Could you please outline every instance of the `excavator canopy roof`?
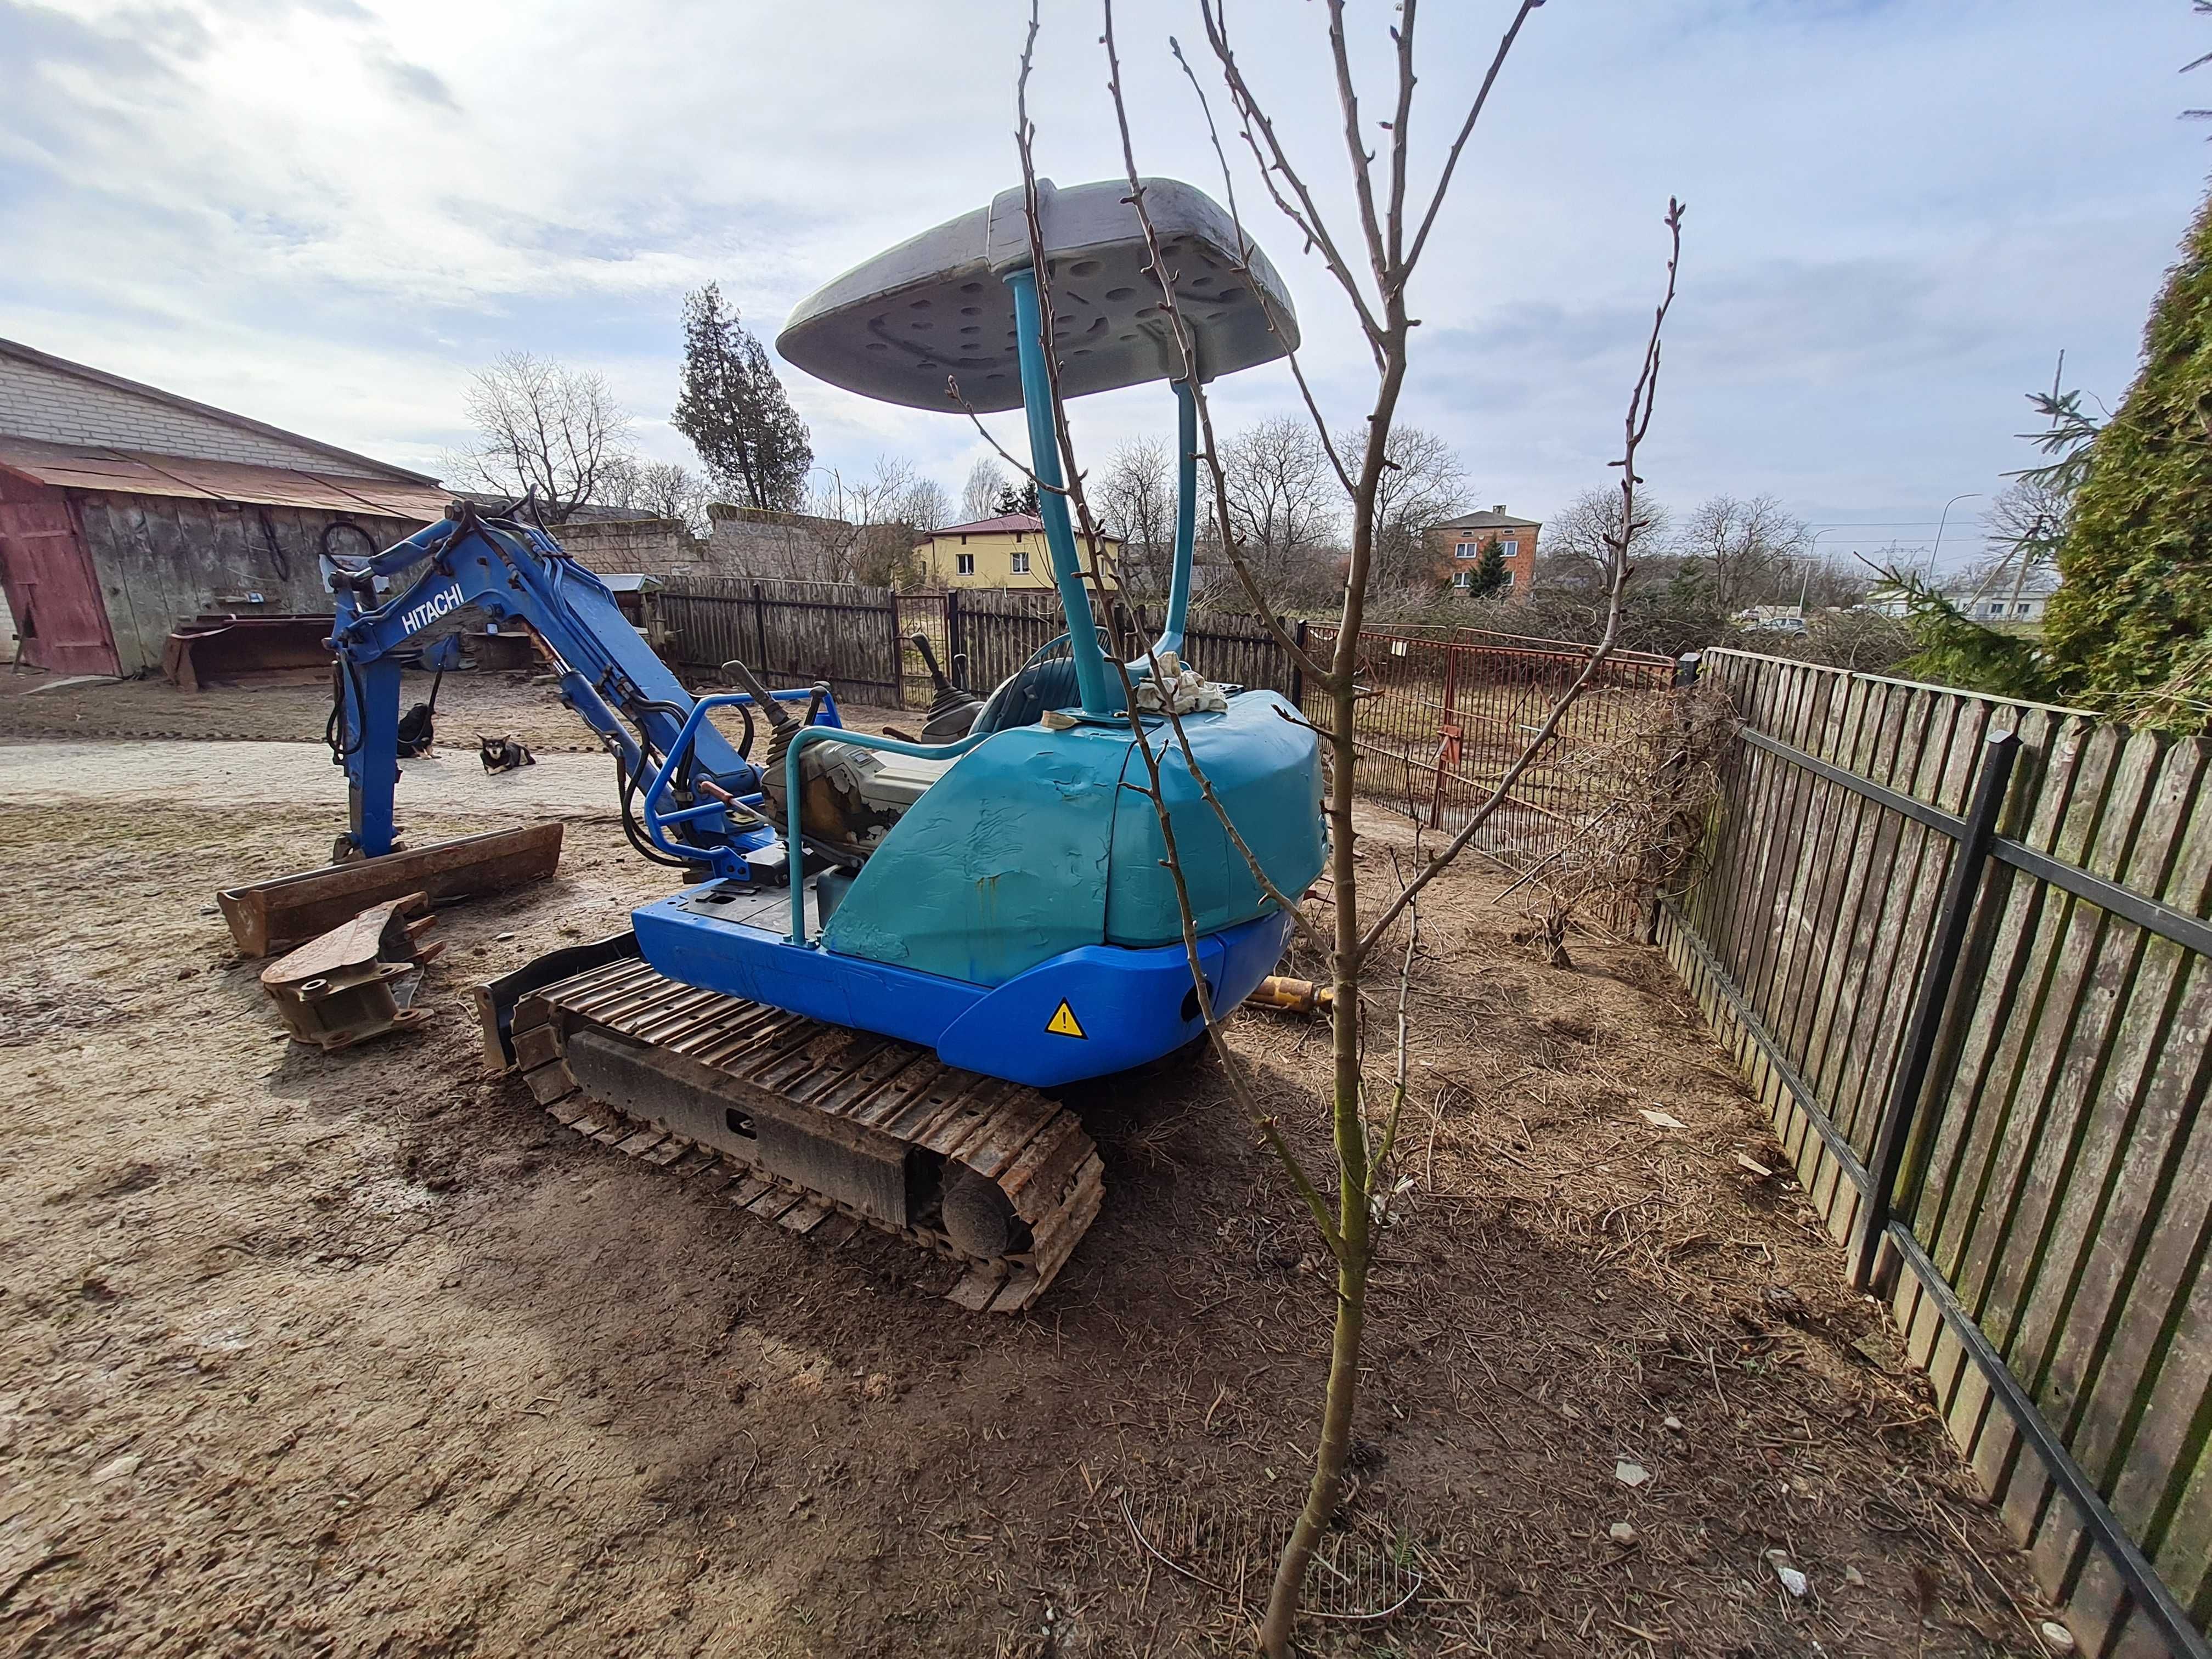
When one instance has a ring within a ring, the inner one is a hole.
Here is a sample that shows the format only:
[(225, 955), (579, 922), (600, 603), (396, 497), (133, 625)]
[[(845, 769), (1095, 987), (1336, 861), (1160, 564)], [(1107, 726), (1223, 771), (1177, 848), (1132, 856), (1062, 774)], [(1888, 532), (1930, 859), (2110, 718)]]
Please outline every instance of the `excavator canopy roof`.
[[(781, 356), (822, 380), (872, 398), (917, 408), (958, 412), (947, 378), (979, 413), (1022, 406), (1012, 301), (1004, 276), (1032, 263), (1023, 191), (1003, 191), (989, 204), (915, 236), (836, 278), (795, 308), (776, 340)], [(1126, 180), (1109, 180), (1058, 190), (1048, 180), (1037, 185), (1063, 396), (1074, 397), (1181, 375), (1182, 366)], [(1201, 380), (1273, 360), (1298, 344), (1297, 324), (1287, 289), (1263, 253), (1253, 246), (1246, 271), (1231, 217), (1204, 192), (1174, 179), (1145, 179), (1146, 201), (1185, 322), (1194, 333)]]

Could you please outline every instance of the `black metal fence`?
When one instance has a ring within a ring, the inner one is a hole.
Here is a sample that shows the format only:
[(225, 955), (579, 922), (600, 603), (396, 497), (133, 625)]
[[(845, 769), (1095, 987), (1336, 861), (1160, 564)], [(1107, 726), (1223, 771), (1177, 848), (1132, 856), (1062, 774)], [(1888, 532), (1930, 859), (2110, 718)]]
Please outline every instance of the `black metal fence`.
[(2212, 1076), (2212, 745), (2099, 725), (2075, 713), (1723, 650), (1705, 659), (1741, 719), (1697, 884), (1662, 908), (1660, 940), (1760, 1092), (1812, 1199), (1852, 1254), (1859, 1282), (1881, 1282), (1943, 1413), (2087, 1653), (2203, 1655), (2212, 1591), (2212, 1119), (2201, 1111)]

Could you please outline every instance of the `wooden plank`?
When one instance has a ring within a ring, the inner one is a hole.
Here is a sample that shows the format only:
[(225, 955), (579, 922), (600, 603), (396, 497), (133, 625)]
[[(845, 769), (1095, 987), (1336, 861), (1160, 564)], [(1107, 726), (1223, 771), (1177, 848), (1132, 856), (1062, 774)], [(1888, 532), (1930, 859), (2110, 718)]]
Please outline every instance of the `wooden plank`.
[[(2028, 1018), (2031, 1006), (2021, 984), (2039, 960), (2039, 921), (2050, 891), (2042, 884), (2005, 870), (1995, 931), (1977, 978), (1981, 997), (1951, 1060), (1949, 1088), (1936, 1107), (1938, 1124), (1913, 1213), (1916, 1231), (1944, 1272), (1956, 1275), (1970, 1218), (1976, 1211), (1993, 1148), (2002, 1133), (2006, 1095), (1992, 1088), (1992, 1073), (2014, 1013)], [(2021, 806), (2024, 836), (2040, 849), (2052, 848), (2062, 825), (2082, 751), (2079, 726), (2051, 739), (2059, 748), (2037, 769), (2035, 799)]]
[[(2081, 1517), (2063, 1494), (2054, 1491), (2048, 1494), (2026, 1549), (2032, 1575), (2046, 1600), (2062, 1605), (2091, 1550), (2089, 1534)], [(2009, 1518), (2014, 1506), (2007, 1505)]]
[[(2088, 1330), (2075, 1330), (2067, 1365), (2052, 1370), (2056, 1334), (2069, 1327), (2089, 1261), (2101, 1238), (2130, 1252), (2156, 1187), (2147, 1184), (2124, 1193), (2115, 1183), (2137, 1130), (2140, 1103), (2167, 1048), (2172, 1000), (2190, 953), (2127, 923), (2106, 920), (2095, 963), (2080, 1000), (2073, 1031), (2053, 1091), (2052, 1121), (2079, 1122), (2069, 1160), (2031, 1176), (2043, 1187), (2021, 1206), (2023, 1221), (2033, 1220), (2039, 1203), (2044, 1218), (2037, 1252), (2045, 1261), (2018, 1325), (2014, 1364), (2054, 1422), (2066, 1423), (2099, 1347), (2096, 1319)], [(2172, 898), (2178, 858), (2189, 850), (2197, 863), (2185, 878), (2194, 909), (2212, 875), (2212, 813), (2190, 849), (2182, 845), (2204, 766), (2197, 744), (2184, 743), (2158, 755), (2132, 848), (2107, 875), (2142, 890)], [(2106, 1250), (2100, 1277), (2104, 1313), (2124, 1276)], [(2172, 1034), (2185, 1050), (2192, 1037), (2186, 1030)]]
[[(2036, 1021), (2069, 934), (2073, 900), (2059, 892), (2043, 892), (2016, 996), (2008, 1009), (1996, 1051), (1987, 1060), (1986, 1097), (1978, 1109), (1988, 1116), (1981, 1165), (1965, 1171), (1972, 1188), (1960, 1193), (1963, 1211), (1950, 1277), (1969, 1311), (1978, 1310), (2001, 1237), (2004, 1194), (2013, 1189), (2028, 1149), (2027, 1139), (2035, 1103), (2026, 1097), (2021, 1079), (2033, 1045)], [(2123, 735), (2101, 727), (2087, 734), (2051, 852), (2069, 862), (2080, 863), (2099, 826)]]
[[(2109, 1558), (2100, 1551), (2090, 1550), (2063, 1609), (2063, 1623), (2075, 1634), (2078, 1652), (2114, 1659), (2125, 1651), (2167, 1659), (2169, 1650), (2163, 1638), (2150, 1634), (2147, 1622), (2133, 1620), (2133, 1601)], [(2130, 1626), (2135, 1626), (2133, 1643), (2125, 1638)], [(2148, 1648), (2141, 1644), (2145, 1636), (2154, 1644)]]
[[(2206, 1273), (2206, 1240), (2212, 1236), (2212, 1114), (2203, 1110), (2208, 1080), (2201, 1029), (2186, 1067), (2185, 1140), (2166, 1173), (2163, 1205), (2146, 1247), (2135, 1260), (2124, 1307), (2074, 1433), (2078, 1455), (2108, 1470), (2118, 1466), (2107, 1492), (2112, 1508), (2132, 1529), (2165, 1528), (2154, 1560), (2185, 1601), (2202, 1589), (2204, 1560), (2212, 1559), (2212, 1486), (2206, 1475), (2206, 1423), (2212, 1419), (2212, 1284)], [(2201, 1012), (2205, 963), (2194, 966), (2192, 1008)], [(2176, 1572), (2198, 1582), (2187, 1590), (2176, 1582)]]
[[(1859, 921), (1874, 884), (1870, 877), (1886, 832), (1894, 834), (1893, 816), (1863, 796), (1852, 797), (1850, 829), (1839, 867), (1840, 895), (1829, 925), (1830, 938), (1820, 980), (1820, 1006), (1803, 1040), (1804, 1076), (1825, 1101), (1832, 1091), (1828, 1062), (1856, 1010), (1856, 982), (1863, 971)], [(1853, 748), (1844, 762), (1850, 769), (1868, 776), (1872, 750), (1893, 727), (1889, 687), (1860, 683), (1860, 714)]]
[(359, 860), (222, 890), (216, 899), (242, 957), (258, 957), (293, 948), (343, 923), (369, 906), (421, 891), (437, 900), (500, 891), (550, 877), (557, 867), (563, 826), (557, 821), (464, 837), (373, 860)]
[[(1785, 1042), (1803, 1070), (1814, 1053), (1817, 1039), (1833, 1012), (1832, 989), (1840, 914), (1851, 893), (1851, 870), (1857, 852), (1861, 825), (1871, 804), (1863, 796), (1828, 785), (1825, 843), (1814, 854), (1820, 880), (1811, 901), (1809, 924), (1814, 936), (1798, 975), (1795, 996), (1783, 1018)], [(1853, 676), (1846, 681), (1822, 740), (1823, 757), (1848, 769), (1855, 769), (1863, 728), (1874, 701), (1869, 685)]]
[[(1933, 919), (1918, 895), (1927, 860), (1948, 842), (1918, 823), (1899, 820), (1890, 867), (1881, 876), (1872, 923), (1864, 944), (1864, 976), (1844, 1057), (1828, 1098), (1832, 1118), (1863, 1157), (1871, 1151), (1872, 1122), (1888, 1085), (1890, 1071)], [(1904, 792), (1923, 798), (1929, 791), (1929, 779), (1946, 760), (1958, 713), (1956, 700), (1916, 690), (1907, 718), (1912, 738), (1900, 756), (1899, 775), (1888, 781)]]
[[(1831, 1112), (1864, 1069), (1868, 1029), (1886, 988), (1887, 965), (1880, 961), (1899, 868), (1907, 852), (1909, 821), (1886, 808), (1875, 807), (1868, 857), (1860, 874), (1861, 895), (1852, 915), (1844, 975), (1837, 993), (1844, 1012), (1809, 1080)], [(1925, 724), (1932, 711), (1926, 700), (1911, 689), (1901, 689), (1885, 709), (1869, 775), (1872, 781), (1895, 787), (1900, 771), (1909, 779), (1913, 757), (1926, 744)]]
[[(1993, 1208), (1996, 1224), (1982, 1227), (1984, 1249), (1969, 1254), (1967, 1267), (1977, 1297), (1968, 1304), (1994, 1345), (2010, 1359), (2049, 1243), (2043, 1229), (2053, 1195), (2064, 1182), (2079, 1146), (2085, 1104), (2079, 1089), (2070, 1097), (2062, 1085), (2069, 1047), (2078, 1041), (2089, 1054), (2092, 1067), (2103, 1050), (2104, 1031), (2094, 1023), (2100, 1000), (2094, 994), (2108, 934), (2106, 913), (2079, 902), (2071, 905), (2019, 1073), (2014, 1117), (2023, 1127), (2003, 1167), (2003, 1179), (1984, 1198), (1985, 1216)], [(2124, 742), (2094, 832), (2078, 862), (2099, 874), (2120, 877), (2127, 871), (2163, 746), (2156, 734), (2140, 732)], [(2033, 1391), (2038, 1366), (2029, 1355), (2012, 1367)]]

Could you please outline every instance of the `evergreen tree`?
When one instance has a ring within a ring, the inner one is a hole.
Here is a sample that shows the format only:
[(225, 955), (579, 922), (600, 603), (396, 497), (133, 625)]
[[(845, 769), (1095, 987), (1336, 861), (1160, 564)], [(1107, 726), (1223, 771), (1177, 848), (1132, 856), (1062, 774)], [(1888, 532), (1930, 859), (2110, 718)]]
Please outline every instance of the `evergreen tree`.
[(2207, 197), (2145, 331), (2143, 364), (2115, 415), (2095, 436), (2058, 563), (2064, 582), (2048, 606), (2045, 640), (2055, 675), (2069, 692), (2130, 720), (2189, 730), (2205, 726), (2212, 684), (2212, 439), (2204, 412), (2212, 406), (2212, 197)]
[(685, 298), (682, 314), (686, 351), (682, 387), (672, 422), (693, 443), (717, 489), (761, 509), (797, 510), (813, 459), (808, 429), (793, 409), (764, 350), (732, 308), (725, 312), (717, 285), (711, 283)]
[(1005, 485), (1000, 490), (996, 510), (1000, 516), (1018, 514), (1036, 516), (1039, 512), (1038, 489), (1035, 480), (1027, 480), (1018, 489), (1011, 483)]
[(1495, 538), (1485, 545), (1477, 561), (1468, 592), (1470, 597), (1479, 599), (1489, 597), (1504, 590), (1509, 585), (1504, 550)]

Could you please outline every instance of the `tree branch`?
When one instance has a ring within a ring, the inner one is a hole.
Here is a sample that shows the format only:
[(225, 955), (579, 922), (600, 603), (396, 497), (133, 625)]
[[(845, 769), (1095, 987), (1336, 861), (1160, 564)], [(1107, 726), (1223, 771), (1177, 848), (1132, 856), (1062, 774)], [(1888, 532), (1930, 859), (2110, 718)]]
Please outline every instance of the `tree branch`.
[(1460, 156), (1484, 109), (1492, 89), (1522, 26), (1532, 11), (1544, 3), (1544, 0), (1522, 0), (1513, 20), (1504, 34), (1462, 127), (1451, 145), (1433, 194), (1407, 256), (1407, 265), (1416, 264), (1444, 200)]
[[(1310, 245), (1321, 250), (1326, 264), (1345, 292), (1380, 368), (1383, 351), (1383, 329), (1330, 233), (1308, 187), (1291, 164), (1270, 120), (1258, 105), (1236, 58), (1227, 32), (1225, 0), (1200, 0), (1200, 14), (1208, 43), (1220, 65), (1240, 120), (1242, 133), (1259, 165), (1263, 182), (1280, 210), (1297, 226)], [(1294, 207), (1274, 180), (1279, 172), (1298, 200)], [(1259, 139), (1267, 140), (1264, 154)]]
[(1146, 202), (1121, 83), (1118, 54), (1115, 40), (1111, 0), (1102, 0), (1104, 26), (1103, 40), (1109, 66), (1109, 87), (1121, 139), (1131, 202), (1146, 239), (1149, 269), (1159, 287), (1183, 374), (1176, 377), (1190, 387), (1201, 428), (1204, 458), (1216, 493), (1215, 515), (1223, 550), (1265, 626), (1302, 672), (1326, 686), (1330, 673), (1304, 649), (1267, 599), (1236, 545), (1236, 532), (1222, 466), (1190, 326), (1182, 312), (1171, 273), (1164, 268), (1158, 236)]
[(1663, 326), (1676, 293), (1683, 205), (1672, 198), (1664, 222), (1671, 235), (1665, 292), (1658, 306), (1626, 416), (1624, 456), (1610, 465), (1622, 468), (1623, 508), (1618, 532), (1607, 532), (1609, 579), (1605, 627), (1598, 644), (1540, 728), (1498, 784), (1449, 843), (1434, 856), (1360, 937), (1358, 953), (1364, 957), (1419, 891), (1453, 863), (1555, 735), (1563, 719), (1615, 647), (1620, 624), (1622, 596), (1628, 571), (1628, 550), (1635, 529), (1636, 454), (1649, 428), (1656, 398)]
[[(1228, 208), (1238, 246), (1237, 271), (1246, 278), (1250, 290), (1260, 302), (1270, 331), (1285, 343), (1285, 356), (1306, 409), (1315, 423), (1324, 452), (1348, 496), (1353, 489), (1352, 480), (1340, 456), (1304, 371), (1296, 349), (1290, 347), (1273, 303), (1251, 270), (1250, 256), (1255, 246), (1243, 227), (1233, 179), (1205, 90), (1174, 36), (1170, 36), (1170, 52), (1182, 70), (1197, 98), (1221, 172)], [(1111, 85), (1118, 94), (1118, 65)]]

